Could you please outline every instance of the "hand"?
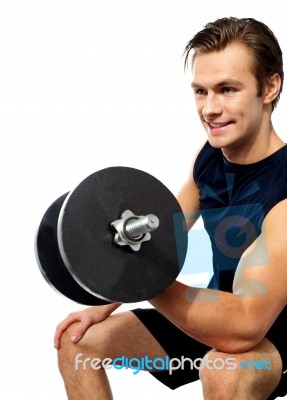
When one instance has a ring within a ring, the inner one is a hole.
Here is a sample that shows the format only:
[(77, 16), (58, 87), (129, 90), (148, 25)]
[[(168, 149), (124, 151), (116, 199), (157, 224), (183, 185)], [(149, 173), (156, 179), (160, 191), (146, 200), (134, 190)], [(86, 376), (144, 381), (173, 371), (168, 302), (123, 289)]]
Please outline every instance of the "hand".
[(71, 337), (72, 342), (76, 343), (83, 337), (90, 326), (97, 323), (104, 321), (112, 312), (120, 306), (120, 304), (112, 303), (112, 304), (90, 307), (81, 311), (72, 313), (68, 315), (68, 317), (58, 324), (56, 330), (54, 338), (54, 347), (59, 350), (62, 335), (67, 328), (71, 325), (76, 322), (81, 322), (77, 327), (73, 333)]

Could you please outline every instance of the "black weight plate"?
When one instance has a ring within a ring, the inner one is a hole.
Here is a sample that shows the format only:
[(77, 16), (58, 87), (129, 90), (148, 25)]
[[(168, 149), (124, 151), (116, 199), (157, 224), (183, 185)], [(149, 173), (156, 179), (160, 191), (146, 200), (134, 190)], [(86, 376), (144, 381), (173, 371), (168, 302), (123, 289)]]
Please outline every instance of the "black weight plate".
[[(159, 180), (144, 172), (136, 169), (125, 167), (112, 167), (96, 172), (88, 177), (68, 196), (59, 216), (58, 231), (59, 248), (63, 259), (71, 273), (78, 283), (88, 291), (106, 300), (128, 303), (150, 299), (165, 290), (177, 277), (183, 265), (187, 248), (187, 234), (184, 217), (180, 207), (174, 196)], [(113, 243), (115, 233), (110, 224), (120, 217), (121, 213), (129, 208), (135, 215), (155, 214), (161, 222), (158, 229), (151, 233), (151, 240), (143, 243), (139, 251), (135, 252), (127, 246), (121, 247)]]
[(107, 302), (96, 297), (82, 288), (73, 278), (63, 262), (58, 248), (57, 229), (58, 217), (62, 206), (68, 194), (68, 193), (58, 198), (47, 210), (43, 217), (36, 235), (35, 251), (39, 267), (44, 277), (53, 288), (70, 299), (79, 303), (87, 305), (96, 305), (107, 304)]

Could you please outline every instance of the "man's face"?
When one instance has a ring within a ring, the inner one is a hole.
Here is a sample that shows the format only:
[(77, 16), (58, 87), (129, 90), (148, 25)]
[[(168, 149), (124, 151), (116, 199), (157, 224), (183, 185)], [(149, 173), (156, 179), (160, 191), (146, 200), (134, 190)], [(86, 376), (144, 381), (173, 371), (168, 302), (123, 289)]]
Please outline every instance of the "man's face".
[(214, 147), (233, 150), (241, 149), (253, 142), (256, 137), (260, 134), (261, 130), (266, 128), (263, 123), (263, 99), (257, 96), (257, 84), (256, 79), (252, 70), (252, 61), (247, 49), (243, 44), (235, 43), (230, 45), (222, 51), (216, 51), (205, 54), (197, 55), (194, 62), (193, 71), (193, 79), (192, 86), (194, 90), (198, 114), (207, 133), (210, 144)]

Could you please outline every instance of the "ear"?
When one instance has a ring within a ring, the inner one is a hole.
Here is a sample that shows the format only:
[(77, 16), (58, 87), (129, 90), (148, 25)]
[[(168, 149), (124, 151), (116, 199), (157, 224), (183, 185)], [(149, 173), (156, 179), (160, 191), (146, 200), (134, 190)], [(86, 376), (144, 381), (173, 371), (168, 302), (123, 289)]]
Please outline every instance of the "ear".
[(264, 104), (268, 104), (275, 100), (278, 95), (279, 95), (281, 87), (281, 79), (278, 73), (274, 74), (268, 78), (266, 83), (263, 98), (263, 102)]

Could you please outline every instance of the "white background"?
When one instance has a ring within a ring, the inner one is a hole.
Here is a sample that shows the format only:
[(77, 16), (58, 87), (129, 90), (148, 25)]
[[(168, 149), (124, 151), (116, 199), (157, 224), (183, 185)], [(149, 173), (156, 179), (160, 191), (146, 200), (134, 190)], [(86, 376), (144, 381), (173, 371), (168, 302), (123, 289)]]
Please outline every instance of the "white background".
[[(142, 169), (155, 175), (176, 194), (188, 174), (192, 156), (205, 137), (194, 110), (193, 97), (189, 85), (190, 77), (183, 72), (182, 52), (187, 42), (205, 23), (224, 16), (254, 17), (267, 23), (277, 35), (285, 55), (287, 50), (286, 17), (283, 11), (284, 0), (254, 1), (116, 0), (0, 0), (0, 99), (1, 225), (1, 272), (0, 287), (1, 305), (0, 398), (34, 400), (65, 399), (65, 393), (56, 366), (56, 352), (53, 348), (53, 335), (56, 324), (70, 312), (79, 309), (78, 305), (60, 296), (49, 287), (40, 274), (34, 256), (34, 235), (44, 211), (58, 196), (70, 190), (89, 174), (99, 169), (114, 165), (124, 165)], [(129, 399), (135, 396), (171, 399), (202, 399), (200, 384), (196, 383), (172, 392), (143, 372), (135, 376), (129, 371), (111, 371), (110, 376), (116, 399)], [(279, 134), (286, 139), (285, 120), (286, 95), (284, 94), (274, 115), (275, 126)]]

